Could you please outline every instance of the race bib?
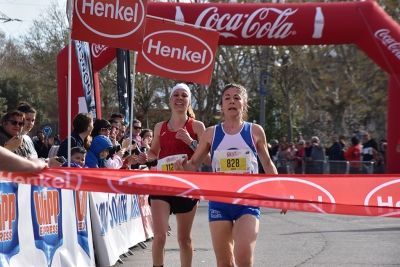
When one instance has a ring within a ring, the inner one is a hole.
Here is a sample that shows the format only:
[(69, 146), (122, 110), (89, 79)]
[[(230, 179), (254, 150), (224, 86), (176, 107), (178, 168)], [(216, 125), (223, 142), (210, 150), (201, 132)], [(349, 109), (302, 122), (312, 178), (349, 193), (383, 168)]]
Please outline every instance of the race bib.
[(363, 154), (367, 154), (372, 155), (373, 154), (372, 151), (372, 147), (366, 147), (368, 148), (363, 148)]
[(234, 173), (251, 173), (251, 162), (252, 153), (250, 149), (241, 149), (237, 150), (222, 150), (214, 151), (213, 161), (215, 162), (215, 172)]
[(162, 159), (159, 159), (157, 165), (157, 170), (166, 171), (174, 171), (173, 165), (178, 159), (182, 159), (188, 155), (185, 154), (177, 154), (179, 155), (174, 155), (166, 157)]

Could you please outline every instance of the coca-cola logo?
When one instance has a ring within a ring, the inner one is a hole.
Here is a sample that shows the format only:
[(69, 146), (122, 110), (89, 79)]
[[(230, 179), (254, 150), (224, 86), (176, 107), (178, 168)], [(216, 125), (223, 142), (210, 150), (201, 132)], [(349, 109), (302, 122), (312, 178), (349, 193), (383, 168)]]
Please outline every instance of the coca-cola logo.
[(189, 33), (171, 30), (163, 30), (151, 33), (144, 38), (142, 55), (146, 58), (149, 63), (158, 68), (171, 73), (188, 74), (198, 73), (209, 67), (213, 61), (213, 55), (212, 50), (206, 42), (195, 36)]
[(232, 15), (228, 13), (219, 15), (217, 7), (211, 7), (206, 9), (200, 14), (195, 23), (195, 25), (209, 28), (213, 28), (220, 32), (220, 35), (227, 38), (229, 37), (238, 38), (238, 36), (231, 32), (240, 30), (242, 38), (249, 38), (253, 37), (257, 38), (261, 38), (265, 37), (269, 39), (283, 39), (292, 34), (297, 33), (292, 30), (293, 23), (288, 21), (289, 17), (297, 12), (298, 9), (293, 10), (291, 7), (283, 10), (276, 8), (260, 8), (249, 14), (236, 13)]
[[(232, 203), (237, 204), (242, 204), (254, 206), (261, 206), (275, 208), (281, 208), (293, 210), (301, 210), (324, 213), (334, 213), (335, 209), (334, 205), (336, 202), (332, 194), (325, 188), (313, 182), (297, 178), (283, 177), (279, 177), (275, 178), (268, 178), (252, 182), (240, 188), (237, 192), (240, 193), (260, 194), (266, 196), (277, 199), (275, 201), (265, 200), (265, 201), (250, 199), (237, 199)], [(274, 192), (284, 192), (287, 197), (283, 198), (274, 196)], [(314, 202), (312, 203), (304, 203), (304, 200)], [(298, 198), (301, 202), (291, 201)]]
[(143, 23), (146, 15), (145, 7), (142, 0), (75, 0), (75, 12), (82, 24), (88, 29), (94, 33), (101, 36), (111, 38), (120, 38), (128, 36), (138, 30)]
[(107, 49), (108, 47), (109, 46), (98, 44), (92, 44), (91, 48), (92, 54), (95, 58), (99, 57), (101, 53)]
[(387, 47), (388, 50), (394, 54), (396, 58), (400, 59), (400, 42), (394, 39), (390, 34), (390, 30), (386, 29), (381, 29), (377, 31), (376, 31), (374, 35), (383, 45)]
[[(390, 181), (380, 185), (375, 188), (368, 193), (364, 201), (364, 205), (367, 206), (366, 210), (369, 215), (389, 217), (392, 216), (399, 216), (400, 212), (399, 207), (400, 209), (400, 197), (398, 193), (400, 190), (400, 179), (396, 180)], [(369, 208), (368, 206), (377, 206), (381, 208), (375, 209)]]

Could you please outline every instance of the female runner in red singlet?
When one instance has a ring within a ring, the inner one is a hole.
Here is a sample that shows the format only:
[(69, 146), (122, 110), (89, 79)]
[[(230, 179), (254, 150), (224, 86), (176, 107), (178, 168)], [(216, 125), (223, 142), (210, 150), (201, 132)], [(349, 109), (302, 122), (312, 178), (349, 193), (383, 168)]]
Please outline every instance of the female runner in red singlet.
[[(152, 142), (151, 147), (147, 154), (143, 153), (139, 154), (139, 162), (144, 163), (158, 158), (158, 170), (172, 170), (173, 162), (168, 164), (163, 159), (176, 155), (186, 154), (190, 160), (197, 146), (197, 141), (206, 129), (203, 123), (194, 119), (194, 114), (191, 105), (191, 93), (189, 87), (185, 84), (177, 84), (171, 92), (169, 105), (171, 109), (171, 117), (166, 121), (158, 123), (155, 127), (154, 132), (154, 138)], [(198, 204), (198, 200), (189, 198), (169, 196), (155, 196), (151, 195), (149, 198), (152, 213), (154, 237), (152, 247), (153, 266), (163, 266), (164, 262), (164, 250), (169, 226), (168, 221), (171, 213), (176, 214), (177, 226), (177, 236), (180, 249), (180, 258), (182, 267), (188, 267), (192, 265), (193, 251), (193, 247), (191, 237), (191, 230)]]

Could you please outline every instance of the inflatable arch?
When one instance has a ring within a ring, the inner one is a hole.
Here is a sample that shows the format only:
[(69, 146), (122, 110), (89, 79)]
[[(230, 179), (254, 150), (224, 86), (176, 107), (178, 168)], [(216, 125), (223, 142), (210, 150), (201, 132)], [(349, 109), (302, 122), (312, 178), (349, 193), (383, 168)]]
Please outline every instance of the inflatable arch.
[[(183, 20), (188, 23), (217, 29), (220, 33), (219, 45), (307, 45), (330, 44), (347, 44), (354, 43), (378, 65), (389, 74), (387, 122), (387, 173), (400, 173), (400, 165), (397, 161), (400, 156), (396, 151), (396, 146), (400, 136), (400, 124), (397, 118), (399, 110), (400, 88), (400, 27), (375, 1), (364, 1), (362, 2), (306, 3), (272, 4), (243, 4), (209, 3), (205, 4), (191, 3), (175, 3), (149, 2), (147, 11), (149, 15), (175, 20)], [(98, 72), (116, 57), (116, 49), (92, 44), (91, 49), (91, 55), (93, 71), (93, 86), (97, 100), (99, 100), (99, 91)], [(67, 46), (59, 53), (57, 61), (58, 74), (59, 114), (60, 121), (67, 121), (67, 105), (65, 100), (67, 95)], [(72, 58), (72, 115), (77, 114), (79, 110), (78, 99), (84, 97), (83, 89), (84, 79), (76, 78), (80, 76), (79, 67), (83, 59)], [(66, 137), (67, 129), (65, 124), (60, 124), (60, 135)], [(97, 116), (101, 117), (100, 106), (96, 107)]]

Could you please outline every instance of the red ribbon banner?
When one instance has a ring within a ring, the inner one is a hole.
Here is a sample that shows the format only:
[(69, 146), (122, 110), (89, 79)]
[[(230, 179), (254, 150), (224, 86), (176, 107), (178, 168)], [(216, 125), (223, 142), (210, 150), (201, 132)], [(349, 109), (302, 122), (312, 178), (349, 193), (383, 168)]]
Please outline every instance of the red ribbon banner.
[(115, 193), (165, 195), (188, 197), (271, 208), (334, 214), (392, 217), (400, 217), (400, 177), (396, 175), (328, 175), (284, 175), (240, 174), (224, 174), (193, 172), (130, 171), (130, 170), (89, 169), (67, 168), (44, 169), (38, 174), (0, 172), (0, 180), (54, 188)]

